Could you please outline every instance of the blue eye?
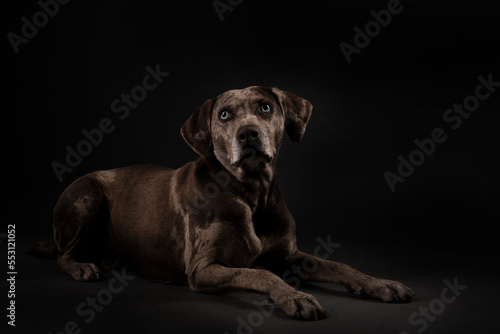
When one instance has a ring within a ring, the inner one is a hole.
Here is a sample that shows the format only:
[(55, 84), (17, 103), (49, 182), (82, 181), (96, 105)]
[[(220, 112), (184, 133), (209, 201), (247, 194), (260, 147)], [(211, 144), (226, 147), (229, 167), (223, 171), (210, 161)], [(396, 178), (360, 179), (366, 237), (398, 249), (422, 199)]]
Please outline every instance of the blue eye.
[(219, 116), (221, 120), (225, 120), (228, 119), (229, 115), (229, 114), (226, 110), (222, 110), (219, 115)]
[(261, 110), (266, 113), (270, 112), (271, 111), (271, 107), (267, 104), (263, 103), (265, 104), (261, 104)]

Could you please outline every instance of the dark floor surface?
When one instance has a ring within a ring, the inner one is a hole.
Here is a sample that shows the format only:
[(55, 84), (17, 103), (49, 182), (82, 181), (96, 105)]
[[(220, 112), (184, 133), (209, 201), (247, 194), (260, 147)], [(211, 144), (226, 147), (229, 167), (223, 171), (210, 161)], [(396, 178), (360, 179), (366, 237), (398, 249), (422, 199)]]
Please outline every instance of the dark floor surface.
[[(398, 280), (410, 286), (416, 293), (416, 298), (409, 303), (395, 304), (362, 299), (345, 291), (342, 287), (331, 284), (319, 283), (302, 284), (299, 289), (314, 295), (327, 311), (327, 318), (319, 321), (299, 321), (288, 318), (279, 307), (273, 307), (256, 294), (241, 292), (231, 292), (220, 294), (193, 293), (186, 286), (169, 286), (152, 283), (138, 277), (120, 283), (114, 279), (109, 287), (113, 274), (108, 272), (102, 281), (91, 283), (79, 283), (56, 271), (55, 261), (32, 258), (27, 252), (31, 243), (40, 239), (46, 239), (47, 235), (26, 235), (21, 238), (17, 236), (16, 327), (6, 326), (5, 317), (2, 326), (12, 333), (230, 333), (406, 333), (498, 333), (498, 289), (494, 288), (498, 282), (484, 258), (473, 260), (465, 254), (441, 250), (417, 249), (413, 247), (353, 243), (345, 242), (331, 255), (330, 259), (347, 263), (371, 275)], [(460, 285), (456, 297), (451, 290), (443, 291), (446, 287), (445, 279), (451, 284)], [(89, 303), (95, 297), (98, 311), (93, 311)], [(264, 308), (260, 313), (257, 304)], [(127, 275), (134, 274), (127, 270)]]

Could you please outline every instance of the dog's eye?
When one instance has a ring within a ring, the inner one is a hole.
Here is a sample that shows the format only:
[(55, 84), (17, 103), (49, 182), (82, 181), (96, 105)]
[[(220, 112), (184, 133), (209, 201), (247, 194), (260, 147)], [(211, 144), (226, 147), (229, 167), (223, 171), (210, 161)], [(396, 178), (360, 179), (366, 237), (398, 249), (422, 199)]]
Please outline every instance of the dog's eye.
[(262, 111), (267, 113), (271, 111), (271, 107), (267, 104), (263, 103), (262, 105), (261, 103), (261, 109)]
[(226, 110), (222, 110), (219, 115), (219, 116), (221, 120), (225, 120), (228, 119), (229, 115), (229, 114)]

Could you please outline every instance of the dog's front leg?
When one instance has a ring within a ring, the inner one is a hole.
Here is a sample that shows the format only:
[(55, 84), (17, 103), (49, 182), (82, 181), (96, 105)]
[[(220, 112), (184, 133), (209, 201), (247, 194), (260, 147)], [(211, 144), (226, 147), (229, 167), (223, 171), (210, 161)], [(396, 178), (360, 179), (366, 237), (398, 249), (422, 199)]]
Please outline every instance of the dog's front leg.
[[(309, 270), (305, 271), (303, 276), (307, 281), (320, 282), (329, 282), (343, 285), (349, 291), (368, 296), (388, 302), (400, 302), (407, 301), (415, 295), (413, 291), (408, 287), (400, 282), (372, 277), (361, 272), (348, 265), (342, 263), (326, 260), (298, 251), (285, 261), (290, 265), (301, 267), (307, 264)], [(311, 271), (310, 268), (316, 268)]]
[(217, 264), (213, 264), (201, 269), (195, 270), (188, 278), (190, 288), (194, 291), (201, 291), (210, 292), (235, 289), (239, 289), (250, 290), (262, 293), (268, 296), (279, 305), (287, 315), (293, 318), (312, 320), (317, 320), (325, 317), (325, 311), (322, 306), (318, 303), (314, 296), (298, 291), (285, 283), (284, 281), (274, 274), (266, 270), (243, 268), (230, 268)]

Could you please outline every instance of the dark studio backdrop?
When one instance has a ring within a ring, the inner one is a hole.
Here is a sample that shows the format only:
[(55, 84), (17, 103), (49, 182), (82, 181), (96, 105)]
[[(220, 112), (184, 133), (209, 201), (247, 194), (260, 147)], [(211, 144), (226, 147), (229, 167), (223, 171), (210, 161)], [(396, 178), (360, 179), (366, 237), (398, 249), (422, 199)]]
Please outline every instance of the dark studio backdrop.
[[(487, 274), (495, 251), (500, 176), (498, 155), (500, 90), (500, 16), (493, 2), (382, 1), (219, 1), (143, 1), (72, 2), (45, 6), (49, 15), (35, 14), (44, 8), (35, 1), (5, 1), (2, 12), (5, 77), (3, 106), (4, 168), (2, 182), (5, 225), (15, 223), (19, 273), (26, 272), (24, 279), (47, 281), (27, 263), (42, 263), (47, 272), (55, 271), (53, 262), (35, 262), (27, 254), (31, 242), (51, 238), (52, 210), (62, 190), (78, 177), (92, 171), (143, 163), (156, 163), (176, 168), (198, 157), (181, 138), (180, 127), (203, 101), (230, 89), (255, 85), (274, 86), (308, 99), (315, 106), (303, 140), (297, 145), (286, 138), (279, 157), (278, 184), (296, 221), (299, 246), (311, 252), (318, 238), (330, 237), (343, 246), (340, 257), (347, 261), (377, 254), (367, 267), (386, 266), (395, 274), (400, 263), (406, 275), (413, 271), (406, 254), (422, 268), (471, 273), (481, 266)], [(100, 126), (105, 130), (93, 146), (79, 146), (88, 155), (71, 160), (73, 167), (58, 178), (53, 168), (54, 162), (66, 165), (67, 150), (77, 150), (79, 143)], [(30, 313), (18, 307), (19, 325), (28, 323)], [(148, 82), (150, 90), (144, 88), (144, 76), (156, 72)], [(450, 276), (436, 274), (437, 286)], [(122, 94), (137, 96), (127, 103)], [(42, 332), (63, 330), (55, 325)]]

